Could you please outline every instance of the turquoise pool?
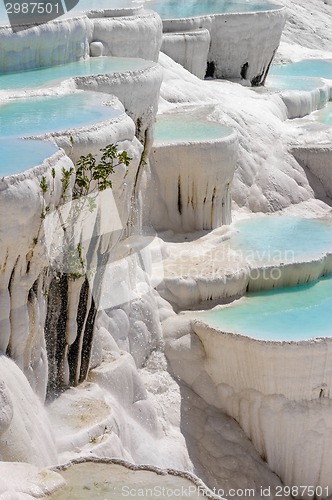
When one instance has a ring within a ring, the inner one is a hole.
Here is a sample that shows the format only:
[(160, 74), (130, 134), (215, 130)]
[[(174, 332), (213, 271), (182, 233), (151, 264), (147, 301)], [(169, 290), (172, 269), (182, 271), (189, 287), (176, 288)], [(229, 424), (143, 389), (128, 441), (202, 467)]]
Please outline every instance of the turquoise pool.
[(325, 253), (332, 252), (332, 222), (326, 220), (284, 216), (263, 216), (238, 222), (235, 226), (239, 231), (235, 236), (227, 241), (231, 249), (239, 253), (252, 262), (272, 263), (289, 262), (314, 258)]
[(159, 14), (162, 19), (180, 19), (212, 14), (250, 12), (274, 10), (278, 6), (264, 2), (239, 1), (225, 0), (155, 0), (148, 0), (144, 5), (146, 8), (154, 10)]
[(329, 102), (325, 107), (318, 111), (314, 113), (314, 115), (317, 120), (318, 121), (327, 125), (332, 125), (332, 102)]
[(107, 96), (90, 92), (81, 92), (79, 93), (63, 96), (33, 97), (9, 100), (0, 104), (0, 136), (3, 137), (13, 136), (18, 137), (37, 135), (45, 133), (59, 131), (96, 124), (116, 117), (122, 114), (122, 112), (109, 106), (102, 105)]
[(317, 337), (332, 337), (332, 277), (328, 276), (312, 283), (290, 288), (249, 294), (228, 306), (221, 309), (202, 313), (199, 318), (211, 326), (225, 332), (238, 333), (257, 339), (266, 340), (289, 341), (297, 341)]
[(323, 82), (320, 78), (314, 77), (301, 77), (297, 76), (275, 75), (268, 75), (264, 86), (270, 90), (279, 91), (285, 90), (304, 91), (312, 91), (319, 88), (323, 86)]
[(0, 176), (5, 176), (19, 173), (36, 166), (40, 165), (47, 158), (53, 155), (59, 148), (50, 142), (35, 140), (28, 140), (13, 138), (0, 138)]
[(116, 9), (137, 8), (141, 3), (142, 5), (143, 0), (84, 0), (79, 0), (78, 4), (69, 12), (81, 12), (97, 10), (109, 10)]
[(101, 57), (97, 58), (90, 58), (86, 60), (56, 66), (40, 68), (29, 70), (10, 73), (2, 73), (0, 76), (0, 90), (7, 90), (32, 88), (44, 86), (58, 80), (64, 80), (73, 77), (115, 73), (141, 70), (150, 67), (152, 63), (143, 59), (135, 58)]
[(319, 77), (328, 79), (332, 79), (332, 59), (309, 59), (283, 65), (272, 65), (269, 71), (269, 75), (284, 76), (313, 77)]
[(200, 118), (194, 115), (191, 116), (190, 113), (182, 112), (184, 113), (171, 113), (157, 116), (157, 119), (154, 136), (156, 142), (195, 142), (207, 140), (213, 140), (228, 136), (232, 133), (231, 129), (216, 122), (209, 121), (201, 117)]

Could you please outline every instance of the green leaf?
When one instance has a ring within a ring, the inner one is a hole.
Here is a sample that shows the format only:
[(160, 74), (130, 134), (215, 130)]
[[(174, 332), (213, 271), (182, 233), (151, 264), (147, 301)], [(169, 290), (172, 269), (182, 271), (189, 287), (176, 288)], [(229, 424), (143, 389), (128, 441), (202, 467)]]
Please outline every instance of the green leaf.
[(47, 183), (46, 178), (45, 176), (42, 176), (40, 183), (40, 187), (43, 193), (46, 193), (48, 191), (48, 187)]

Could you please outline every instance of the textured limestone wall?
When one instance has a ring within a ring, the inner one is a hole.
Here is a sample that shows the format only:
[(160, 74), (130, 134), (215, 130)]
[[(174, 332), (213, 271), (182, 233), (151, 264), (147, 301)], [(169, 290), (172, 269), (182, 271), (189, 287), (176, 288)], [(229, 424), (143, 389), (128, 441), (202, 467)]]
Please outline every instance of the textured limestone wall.
[(171, 229), (176, 232), (187, 232), (203, 229), (212, 229), (231, 222), (231, 183), (235, 169), (237, 156), (237, 136), (232, 132), (229, 136), (216, 140), (196, 142), (160, 144), (154, 143), (150, 156), (151, 168), (156, 187), (152, 204), (151, 221), (156, 229), (166, 230)]
[(9, 26), (0, 26), (0, 72), (7, 72), (34, 68), (36, 67), (57, 65), (79, 60), (88, 57), (89, 53), (89, 42), (91, 41), (93, 30), (93, 23), (85, 16), (80, 16), (66, 19), (53, 21), (43, 25), (32, 27), (14, 34)]
[[(167, 343), (166, 352), (174, 374), (179, 377), (207, 402), (235, 418), (262, 457), (286, 485), (331, 487), (330, 469), (331, 465), (331, 419), (332, 405), (330, 394), (332, 381), (331, 362), (332, 351), (330, 339), (321, 339), (298, 342), (263, 342), (240, 335), (223, 333), (195, 319), (195, 314), (179, 316), (176, 322), (167, 321), (163, 327)], [(304, 492), (303, 498), (310, 498), (309, 492)], [(325, 488), (322, 497), (327, 497)]]
[(192, 31), (179, 33), (164, 33), (160, 50), (170, 57), (176, 62), (182, 65), (186, 69), (198, 77), (203, 79), (205, 76), (211, 39), (209, 31), (206, 28)]
[(323, 108), (330, 99), (330, 92), (332, 87), (322, 81), (321, 85), (319, 88), (309, 91), (300, 91), (296, 92), (288, 91), (282, 91), (280, 95), (287, 108), (288, 119), (301, 118), (319, 109)]
[(75, 78), (76, 85), (80, 89), (97, 91), (114, 95), (120, 100), (129, 116), (134, 120), (136, 127), (136, 135), (143, 143), (151, 137), (146, 135), (151, 133), (158, 107), (159, 93), (163, 75), (161, 67), (158, 64), (152, 63), (145, 68), (137, 71), (131, 71), (120, 73), (87, 77), (79, 77)]
[(237, 80), (245, 80), (254, 86), (263, 84), (272, 60), (279, 44), (286, 17), (285, 8), (276, 7), (275, 10), (246, 13), (234, 13), (209, 15), (192, 18), (163, 20), (163, 29), (165, 33), (194, 30), (200, 28), (205, 28), (210, 32), (211, 42), (208, 58), (207, 76)]
[(314, 145), (308, 145), (299, 146), (292, 148), (292, 152), (295, 158), (309, 169), (323, 184), (326, 194), (330, 197), (332, 197), (332, 179), (331, 175), (332, 169), (332, 153), (330, 144)]
[(159, 51), (162, 37), (162, 25), (160, 17), (154, 12), (145, 11), (137, 15), (122, 17), (108, 17), (92, 18), (94, 28), (92, 42), (101, 42), (103, 45), (103, 55), (129, 57), (138, 57), (154, 61), (158, 60)]

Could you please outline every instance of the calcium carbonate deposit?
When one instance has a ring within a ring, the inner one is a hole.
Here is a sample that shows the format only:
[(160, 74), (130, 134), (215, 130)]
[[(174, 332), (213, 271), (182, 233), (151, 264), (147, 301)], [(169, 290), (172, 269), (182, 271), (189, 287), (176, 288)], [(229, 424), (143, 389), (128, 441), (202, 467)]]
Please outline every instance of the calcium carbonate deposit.
[(0, 9), (0, 500), (161, 498), (260, 499), (332, 499), (332, 331), (331, 318), (332, 232), (331, 13), (331, 0), (281, 0), (277, 3), (223, 0), (63, 1), (64, 15), (54, 15), (50, 21), (21, 23), (12, 30), (8, 9), (24, 9), (21, 1)]

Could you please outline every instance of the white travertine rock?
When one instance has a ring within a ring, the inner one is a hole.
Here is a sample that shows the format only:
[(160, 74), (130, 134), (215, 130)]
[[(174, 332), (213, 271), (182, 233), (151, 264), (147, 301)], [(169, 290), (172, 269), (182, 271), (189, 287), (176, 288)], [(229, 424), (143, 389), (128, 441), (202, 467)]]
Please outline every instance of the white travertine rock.
[(181, 390), (183, 400), (182, 409), (182, 428), (188, 448), (191, 452), (191, 457), (194, 457), (195, 473), (211, 488), (216, 488), (222, 496), (229, 498), (234, 495), (234, 489), (237, 490), (237, 498), (248, 496), (261, 499), (269, 492), (268, 497), (272, 499), (284, 498), (281, 479), (271, 471), (266, 463), (258, 454), (235, 420), (229, 417), (223, 412), (208, 404), (185, 385)]
[(156, 187), (151, 216), (151, 222), (157, 230), (171, 230), (177, 232), (188, 232), (205, 229), (212, 229), (231, 222), (231, 185), (236, 165), (238, 146), (237, 134), (230, 130), (229, 134), (217, 139), (211, 139), (207, 137), (197, 140), (188, 140), (155, 142), (151, 150), (150, 159), (152, 174)]
[(206, 28), (210, 33), (211, 41), (208, 59), (209, 66), (207, 72), (207, 76), (236, 80), (244, 80), (255, 86), (264, 83), (268, 70), (279, 44), (286, 17), (286, 10), (282, 7), (276, 5), (274, 10), (251, 12), (219, 14), (208, 15), (182, 19), (171, 19), (163, 21), (163, 28), (164, 32), (190, 31), (199, 28)]
[(48, 466), (57, 464), (57, 455), (51, 427), (44, 408), (42, 404), (34, 392), (25, 376), (15, 363), (4, 355), (0, 355), (0, 399), (2, 406), (0, 414), (0, 469), (1, 461), (10, 462), (25, 462), (39, 466)]
[(151, 133), (151, 129), (154, 123), (158, 107), (158, 101), (163, 72), (159, 65), (151, 62), (144, 69), (137, 71), (100, 75), (85, 77), (76, 77), (75, 81), (77, 88), (84, 90), (91, 90), (114, 95), (120, 100), (129, 116), (134, 120), (136, 127), (136, 135), (143, 143), (147, 142), (146, 149), (150, 149)]
[(164, 110), (169, 110), (176, 106), (192, 104), (216, 104), (212, 118), (237, 131), (239, 140), (239, 151), (236, 169), (232, 185), (232, 198), (235, 206), (254, 212), (273, 212), (314, 199), (314, 192), (303, 169), (289, 152), (286, 144), (289, 140), (289, 135), (295, 133), (291, 123), (285, 123), (287, 116), (287, 109), (280, 96), (258, 95), (251, 90), (228, 82), (202, 81), (161, 53), (159, 61), (164, 69), (164, 78), (161, 88), (161, 96)]
[(90, 56), (93, 57), (100, 57), (104, 55), (104, 46), (102, 42), (91, 42), (90, 45)]
[[(97, 313), (97, 331), (92, 373), (102, 388), (88, 382), (61, 395), (55, 402), (52, 410), (57, 429), (57, 442), (62, 458), (97, 455), (122, 457), (139, 463), (146, 462), (197, 471), (212, 485), (240, 488), (281, 485), (279, 480), (261, 460), (234, 420), (225, 417), (220, 409), (235, 416), (261, 455), (289, 483), (308, 482), (315, 484), (330, 481), (331, 447), (331, 407), (325, 375), (330, 378), (330, 348), (324, 341), (296, 349), (295, 360), (287, 354), (279, 363), (274, 351), (261, 360), (251, 348), (245, 351), (226, 347), (229, 370), (233, 369), (232, 361), (240, 360), (241, 364), (228, 384), (218, 379), (224, 373), (219, 348), (210, 341), (205, 343), (179, 317), (175, 318), (170, 306), (151, 289), (156, 284), (149, 274), (149, 260), (154, 251), (147, 248), (143, 255), (136, 254), (130, 262), (119, 264), (119, 274), (127, 276), (120, 289), (124, 297), (130, 297), (133, 290), (141, 293), (135, 299)], [(290, 154), (287, 140), (292, 127), (286, 124), (287, 108), (279, 96), (255, 96), (247, 89), (225, 82), (202, 82), (163, 55), (160, 59), (165, 70), (160, 105), (165, 109), (184, 103), (213, 104), (218, 106), (214, 118), (237, 130), (240, 144), (239, 159), (234, 185), (234, 200), (246, 211), (273, 211), (293, 206), (295, 213), (301, 203), (306, 201), (305, 214), (319, 206), (305, 171)], [(47, 363), (43, 328), (46, 312), (46, 299), (42, 292), (47, 264), (41, 242), (34, 248), (32, 242), (40, 223), (41, 198), (39, 183), (41, 174), (46, 176), (56, 160), (57, 176), (62, 166), (69, 168), (73, 164), (60, 152), (46, 167), (1, 181), (1, 197), (6, 201), (1, 216), (1, 295), (0, 305), (2, 317), (1, 350), (9, 352), (23, 367), (35, 391), (44, 397)], [(130, 227), (133, 209), (131, 196), (142, 148), (134, 138), (134, 123), (124, 116), (114, 128), (103, 126), (75, 132), (74, 156), (96, 150), (114, 139), (134, 158), (128, 179), (122, 169), (114, 182), (123, 223)], [(6, 384), (1, 384), (0, 437), (14, 424), (15, 413), (11, 409), (18, 391), (10, 392)], [(166, 351), (173, 371), (206, 400), (188, 396), (171, 376), (159, 350), (163, 347), (160, 319), (165, 319)], [(76, 334), (75, 315), (79, 283), (69, 283), (69, 322), (63, 338), (72, 346)], [(209, 297), (220, 285), (220, 281), (196, 283), (189, 278), (188, 283), (196, 297)], [(307, 22), (324, 12), (326, 22), (326, 7), (319, 11), (319, 0), (307, 0), (311, 11), (300, 5)], [(270, 49), (281, 18), (272, 20), (268, 37), (271, 41), (262, 52), (265, 57)], [(112, 258), (118, 257), (113, 239), (99, 239), (102, 252), (113, 251)], [(275, 374), (284, 368), (280, 381), (271, 382), (261, 374), (261, 367)], [(142, 200), (148, 202), (149, 170), (144, 169)], [(71, 148), (69, 134), (59, 134), (58, 139), (70, 154)], [(240, 53), (238, 39), (242, 36), (238, 26), (230, 36)], [(155, 51), (159, 41), (153, 43), (144, 35), (145, 50)], [(311, 276), (325, 264), (308, 263), (308, 271)], [(308, 400), (292, 401), (297, 388)], [(298, 32), (295, 41), (307, 40), (311, 34)], [(116, 302), (119, 288), (111, 283), (110, 291)], [(88, 44), (75, 53), (75, 57), (84, 57)], [(263, 38), (258, 38), (255, 58), (259, 57), (257, 46), (264, 47)], [(0, 490), (7, 487), (1, 468)], [(174, 299), (181, 282), (175, 280), (173, 285)], [(253, 388), (241, 390), (240, 384), (248, 381)], [(29, 424), (39, 422), (34, 414), (28, 418)], [(182, 295), (187, 299), (191, 292), (183, 286)], [(129, 32), (137, 34), (134, 18)], [(292, 377), (286, 381), (286, 367), (291, 369)], [(13, 383), (12, 367), (5, 371)], [(294, 0), (289, 7), (296, 9), (300, 0)], [(103, 29), (113, 23), (105, 17)], [(12, 58), (16, 65), (20, 45)], [(38, 426), (37, 444), (44, 426)], [(124, 97), (132, 99), (134, 114), (136, 109), (133, 95)], [(129, 19), (118, 17), (118, 26)], [(69, 372), (69, 362), (65, 359), (64, 370)], [(60, 186), (56, 183), (56, 196), (60, 197)], [(274, 394), (275, 387), (287, 394)], [(308, 385), (302, 389), (301, 375)], [(142, 111), (149, 106), (145, 97)], [(38, 447), (39, 454), (45, 444), (44, 440)], [(316, 44), (321, 37), (314, 33)], [(327, 40), (331, 36), (326, 25)], [(122, 382), (117, 386), (114, 376)], [(30, 40), (27, 32), (24, 44)], [(35, 407), (34, 399), (28, 409)], [(39, 27), (35, 33), (45, 32)], [(37, 63), (34, 55), (31, 64)]]
[(10, 27), (6, 26), (0, 26), (0, 68), (1, 72), (8, 72), (29, 69), (44, 66), (49, 66), (62, 64), (86, 58), (89, 54), (89, 43), (92, 39), (93, 27), (92, 22), (85, 16), (82, 16), (65, 19), (61, 19), (14, 33)]
[[(75, 163), (81, 156), (89, 153), (96, 154), (100, 152), (100, 149), (112, 143), (117, 143), (134, 140), (135, 144), (139, 141), (135, 141), (135, 126), (133, 122), (125, 112), (122, 104), (116, 97), (105, 94), (104, 104), (111, 107), (119, 112), (115, 118), (107, 119), (100, 123), (78, 127), (74, 129), (69, 129), (56, 132), (49, 132), (32, 137), (36, 138), (52, 140), (61, 148), (63, 148), (66, 153)], [(100, 104), (100, 95), (91, 93), (91, 98), (97, 97)]]
[(305, 144), (302, 146), (295, 146), (292, 148), (292, 152), (297, 161), (301, 162), (320, 180), (323, 185), (327, 195), (332, 198), (332, 149), (330, 144), (326, 143), (327, 144)]
[[(330, 391), (332, 381), (330, 368), (332, 352), (330, 339), (320, 339), (297, 342), (270, 342), (256, 340), (245, 336), (221, 332), (196, 319), (194, 312), (178, 318), (179, 327), (172, 331), (172, 321), (168, 320), (164, 325), (167, 345), (166, 352), (174, 374), (187, 384), (209, 404), (225, 412), (237, 421), (260, 454), (267, 462), (270, 468), (280, 477), (284, 484), (320, 487), (324, 488), (322, 497), (327, 498), (326, 489), (332, 486), (329, 470), (331, 459), (331, 406)], [(299, 447), (304, 450), (300, 462), (298, 454)], [(310, 493), (304, 492), (304, 497), (309, 499)], [(191, 346), (198, 346), (191, 354)], [(200, 343), (197, 343), (196, 334)]]
[(160, 17), (154, 12), (146, 11), (142, 12), (131, 16), (121, 17), (103, 17), (90, 19), (93, 23), (93, 41), (103, 42), (104, 48), (104, 55), (127, 57), (137, 57), (157, 62), (162, 38), (162, 25)]
[[(100, 18), (104, 17), (108, 18), (121, 17), (128, 17), (140, 14), (142, 11), (143, 6), (138, 2), (126, 2), (128, 3), (121, 6), (121, 1), (114, 4), (109, 3), (107, 8), (104, 3), (102, 8), (98, 2), (96, 2), (93, 4), (89, 3), (89, 8), (83, 8), (83, 12), (87, 14), (89, 18)], [(79, 11), (81, 7), (81, 1), (72, 12)]]
[(191, 31), (164, 33), (162, 40), (161, 51), (170, 57), (176, 62), (182, 65), (186, 69), (195, 75), (199, 78), (203, 79), (205, 76), (211, 39), (209, 31), (206, 29), (200, 29)]
[[(62, 151), (45, 161), (41, 167), (27, 171), (21, 174), (1, 179), (1, 208), (0, 231), (7, 236), (1, 239), (1, 271), (0, 275), (1, 305), (0, 312), (1, 328), (1, 350), (5, 352), (9, 350), (14, 360), (27, 376), (32, 386), (43, 400), (45, 396), (49, 368), (56, 362), (46, 348), (44, 331), (48, 297), (44, 292), (47, 287), (47, 269), (52, 265), (59, 252), (53, 252), (53, 247), (65, 248), (64, 241), (57, 239), (58, 233), (54, 230), (51, 237), (55, 240), (51, 245), (46, 238), (47, 228), (52, 227), (52, 215), (61, 198), (61, 168), (71, 168), (72, 163)], [(47, 135), (67, 150), (74, 160), (87, 153), (97, 154), (101, 148), (111, 143), (116, 143), (120, 151), (125, 149), (132, 160), (128, 171), (123, 165), (116, 169), (112, 180), (114, 189), (113, 204), (108, 206), (113, 218), (117, 215), (121, 224), (115, 231), (109, 230), (104, 219), (108, 217), (107, 209), (103, 208), (104, 217), (100, 218), (97, 213), (89, 230), (82, 220), (82, 227), (77, 228), (77, 241), (82, 243), (84, 258), (89, 247), (83, 243), (91, 238), (94, 231), (95, 252), (88, 260), (90, 266), (97, 266), (97, 249), (105, 252), (118, 242), (131, 214), (131, 202), (136, 178), (136, 174), (143, 148), (135, 136), (135, 128), (131, 119), (124, 112), (119, 118), (100, 125)], [(72, 345), (76, 338), (76, 318), (79, 307), (79, 299), (82, 280), (70, 284), (67, 314), (68, 318), (68, 326), (66, 335), (68, 346)], [(50, 207), (50, 212), (43, 222), (40, 217), (43, 207), (43, 198), (40, 186), (41, 175), (45, 175), (48, 186), (55, 186), (45, 194), (46, 200)], [(51, 177), (51, 167), (55, 167), (55, 181)], [(64, 372), (69, 369), (64, 365)], [(48, 338), (47, 342), (53, 342)]]
[[(72, 162), (60, 151), (48, 159), (39, 167), (14, 176), (3, 178), (0, 182), (1, 203), (0, 230), (1, 237), (0, 242), (1, 255), (0, 276), (0, 322), (1, 328), (0, 351), (5, 352), (10, 348), (11, 356), (26, 375), (36, 393), (43, 399), (45, 396), (47, 380), (47, 355), (43, 328), (46, 314), (46, 297), (42, 294), (39, 286), (43, 280), (42, 271), (48, 265), (44, 246), (40, 241), (42, 234), (40, 214), (42, 210), (42, 198), (39, 184), (41, 176), (45, 175), (51, 183), (51, 167), (55, 168), (56, 174), (60, 179), (61, 173), (61, 168), (71, 168)], [(52, 206), (58, 203), (61, 193), (60, 185), (56, 184)]]
[(0, 498), (6, 500), (28, 500), (47, 496), (65, 485), (65, 481), (59, 473), (45, 468), (40, 468), (34, 465), (28, 463), (8, 462), (0, 462)]
[(313, 112), (324, 107), (331, 98), (332, 85), (322, 82), (321, 87), (311, 91), (302, 92), (302, 91), (281, 91), (281, 97), (287, 108), (288, 116), (289, 119), (297, 118), (301, 118), (312, 113)]

